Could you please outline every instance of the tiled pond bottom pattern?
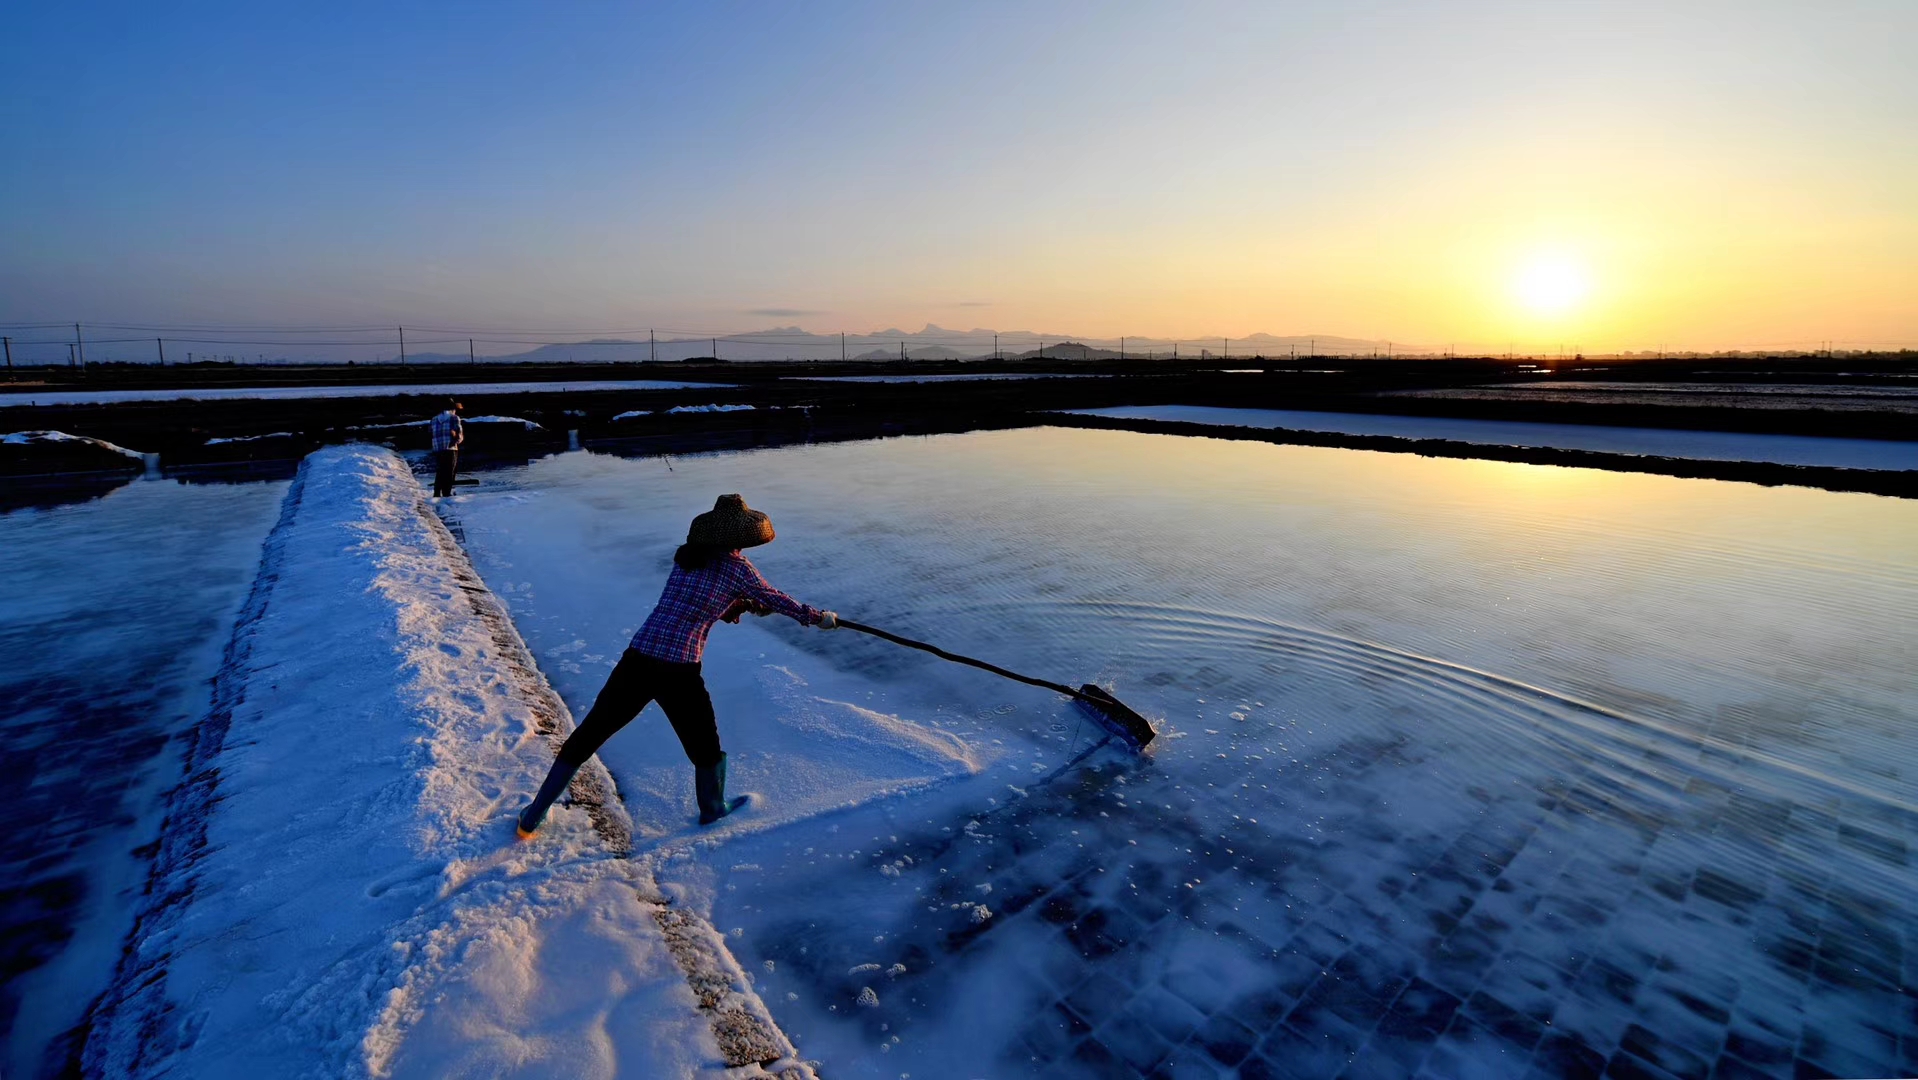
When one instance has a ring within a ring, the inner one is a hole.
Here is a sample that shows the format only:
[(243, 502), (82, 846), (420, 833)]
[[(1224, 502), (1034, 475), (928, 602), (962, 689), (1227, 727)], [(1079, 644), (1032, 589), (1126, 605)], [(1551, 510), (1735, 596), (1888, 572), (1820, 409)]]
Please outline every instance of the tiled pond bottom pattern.
[[(890, 909), (889, 920), (765, 919), (746, 937), (755, 962), (772, 961), (767, 999), (794, 985), (834, 1002), (836, 1022), (862, 1025), (874, 1050), (911, 1040), (916, 1019), (942, 1014), (958, 996), (988, 992), (1025, 998), (1023, 1029), (978, 1036), (1005, 1039), (995, 1075), (1388, 1077), (1415, 1076), (1906, 1076), (1918, 1074), (1918, 960), (1906, 952), (1914, 921), (1902, 894), (1913, 816), (1870, 800), (1731, 791), (1702, 768), (1666, 791), (1646, 777), (1668, 770), (1650, 759), (1444, 792), (1443, 747), (1419, 736), (1409, 709), (1400, 734), (1343, 740), (1279, 771), (1248, 769), (1247, 753), (1284, 734), (1249, 723), (1226, 754), (1179, 780), (1109, 749), (1001, 806), (955, 822), (884, 835), (851, 855), (880, 896), (848, 895), (848, 907)], [(793, 894), (847, 890), (844, 865), (780, 886)], [(978, 972), (1002, 964), (1017, 974), (981, 989)]]

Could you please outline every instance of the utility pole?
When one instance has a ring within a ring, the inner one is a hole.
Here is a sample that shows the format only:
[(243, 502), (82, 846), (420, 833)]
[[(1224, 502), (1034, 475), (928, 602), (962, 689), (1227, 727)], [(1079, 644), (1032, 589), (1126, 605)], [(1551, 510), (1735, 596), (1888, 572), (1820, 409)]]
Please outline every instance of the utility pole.
[(163, 339), (156, 337), (156, 345), (158, 349), (159, 363), (165, 367), (166, 361), (164, 351)]
[(13, 381), (14, 378), (10, 347), (11, 341), (10, 337), (0, 338), (0, 345), (4, 345), (6, 367), (7, 367), (9, 381)]
[(904, 342), (901, 340), (900, 347), (900, 359), (902, 363), (907, 361), (906, 347)]
[(1222, 354), (1223, 358), (1229, 359), (1229, 338), (1223, 339)]
[(842, 331), (839, 335), (841, 339), (842, 363), (844, 363), (847, 359), (846, 335)]
[(473, 339), (469, 338), (469, 365), (476, 364), (474, 345)]
[(712, 357), (716, 362), (718, 358), (716, 344), (716, 337), (711, 339), (712, 349)]
[(76, 347), (78, 358), (78, 363), (84, 366), (84, 348), (80, 325), (77, 321), (75, 324), (76, 342)]
[(404, 334), (403, 327), (399, 327), (399, 363), (402, 367), (405, 366), (405, 353)]
[(649, 327), (649, 362), (656, 362), (657, 358), (656, 351), (656, 340), (654, 330)]
[(71, 368), (75, 366), (75, 349), (73, 344), (69, 343), (69, 367)]
[(999, 335), (995, 331), (994, 340), (994, 348), (993, 352), (995, 361), (996, 360), (1000, 359)]
[(1043, 341), (1039, 341), (1038, 354), (1038, 358), (1042, 360), (1045, 358)]

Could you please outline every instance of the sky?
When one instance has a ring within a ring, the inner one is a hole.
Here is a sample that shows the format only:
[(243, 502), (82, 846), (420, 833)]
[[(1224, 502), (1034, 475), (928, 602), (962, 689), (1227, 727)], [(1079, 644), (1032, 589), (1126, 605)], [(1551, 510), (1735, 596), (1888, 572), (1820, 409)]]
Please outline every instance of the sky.
[(644, 5), (16, 4), (0, 92), (0, 322), (208, 326), (389, 326), (568, 331), (657, 327), (702, 335), (793, 325), (821, 333), (938, 326), (1036, 330), (1088, 339), (1319, 334), (1481, 350), (1918, 346), (1918, 69), (1904, 52), (1918, 35), (1915, 3), (1357, 3)]

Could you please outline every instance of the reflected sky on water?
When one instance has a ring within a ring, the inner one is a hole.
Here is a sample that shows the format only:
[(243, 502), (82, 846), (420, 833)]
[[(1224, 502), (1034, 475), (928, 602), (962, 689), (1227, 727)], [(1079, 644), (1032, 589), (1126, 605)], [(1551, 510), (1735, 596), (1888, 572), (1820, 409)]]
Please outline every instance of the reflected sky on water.
[[(858, 680), (861, 707), (945, 731), (998, 754), (980, 775), (767, 829), (668, 870), (715, 889), (714, 916), (803, 1050), (846, 1076), (1093, 1075), (1172, 1069), (1266, 1075), (1567, 1075), (1590, 1069), (1896, 1075), (1918, 1066), (1906, 1041), (1915, 960), (1913, 633), (1918, 624), (1918, 503), (1871, 496), (1552, 467), (1098, 431), (1026, 429), (668, 460), (563, 455), (499, 474), (457, 510), (479, 559), (564, 694), (579, 707), (652, 599), (686, 521), (728, 490), (773, 514), (781, 539), (753, 555), (776, 584), (850, 617), (1065, 682), (1094, 678), (1161, 723), (1160, 744), (1143, 760), (1104, 749), (1060, 771), (1089, 741), (1059, 701), (863, 638), (787, 633), (801, 678)], [(653, 765), (617, 739), (606, 752), (623, 787), (644, 788)], [(743, 647), (708, 668), (749, 664)]]

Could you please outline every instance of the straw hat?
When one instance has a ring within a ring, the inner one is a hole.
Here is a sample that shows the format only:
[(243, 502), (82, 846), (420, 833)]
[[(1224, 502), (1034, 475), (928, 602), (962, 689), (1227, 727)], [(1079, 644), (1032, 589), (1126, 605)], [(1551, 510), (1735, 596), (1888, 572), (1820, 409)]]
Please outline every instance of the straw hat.
[(775, 539), (775, 531), (767, 515), (749, 508), (740, 494), (729, 494), (718, 497), (712, 510), (694, 517), (686, 541), (691, 544), (709, 545), (725, 549), (736, 549), (762, 545)]

